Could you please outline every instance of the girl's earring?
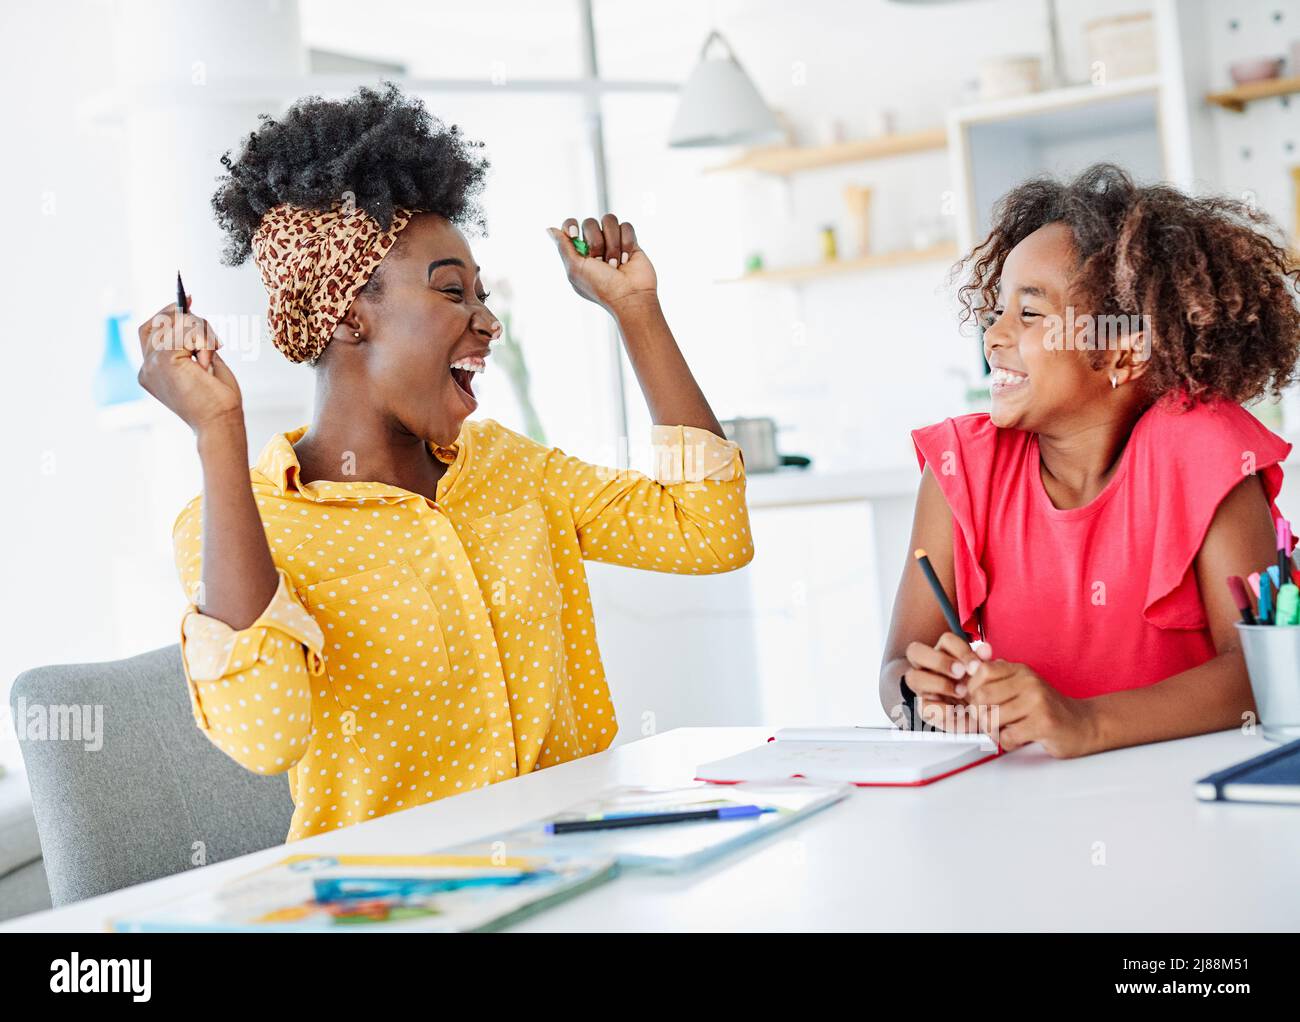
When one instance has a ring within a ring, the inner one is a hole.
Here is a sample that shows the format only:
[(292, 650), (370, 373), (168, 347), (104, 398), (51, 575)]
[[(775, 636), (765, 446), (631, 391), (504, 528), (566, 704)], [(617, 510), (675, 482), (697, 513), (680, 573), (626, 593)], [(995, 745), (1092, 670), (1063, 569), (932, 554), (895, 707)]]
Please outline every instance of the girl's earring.
[[(354, 338), (360, 338), (361, 334), (360, 331), (354, 331)], [(1112, 385), (1114, 385), (1114, 379), (1112, 376)]]
[(1118, 380), (1116, 375), (1112, 374), (1110, 377), (1110, 381), (1112, 389), (1116, 389), (1118, 385)]

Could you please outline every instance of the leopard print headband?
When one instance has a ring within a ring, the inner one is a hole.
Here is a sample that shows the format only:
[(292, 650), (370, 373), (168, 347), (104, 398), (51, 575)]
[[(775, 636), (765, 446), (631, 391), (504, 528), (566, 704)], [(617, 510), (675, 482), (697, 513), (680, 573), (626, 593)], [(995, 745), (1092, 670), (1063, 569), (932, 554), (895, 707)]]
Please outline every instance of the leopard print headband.
[(413, 215), (413, 210), (397, 210), (387, 231), (363, 209), (340, 205), (329, 211), (307, 209), (284, 203), (266, 211), (252, 239), (253, 258), (269, 297), (268, 326), (274, 346), (292, 362), (315, 362), (329, 342), (336, 327)]

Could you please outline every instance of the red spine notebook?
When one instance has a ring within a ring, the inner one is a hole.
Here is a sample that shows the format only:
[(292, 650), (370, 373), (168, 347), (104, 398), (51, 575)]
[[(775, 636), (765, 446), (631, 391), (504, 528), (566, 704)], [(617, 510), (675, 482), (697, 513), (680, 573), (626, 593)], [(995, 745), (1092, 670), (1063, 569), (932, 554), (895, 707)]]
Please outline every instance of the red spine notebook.
[(771, 782), (799, 778), (821, 783), (849, 783), (859, 786), (919, 786), (929, 784), (998, 757), (1002, 750), (986, 735), (904, 731), (892, 728), (843, 727), (839, 728), (789, 728), (778, 731), (766, 744), (742, 753), (698, 766), (695, 779), (712, 783)]

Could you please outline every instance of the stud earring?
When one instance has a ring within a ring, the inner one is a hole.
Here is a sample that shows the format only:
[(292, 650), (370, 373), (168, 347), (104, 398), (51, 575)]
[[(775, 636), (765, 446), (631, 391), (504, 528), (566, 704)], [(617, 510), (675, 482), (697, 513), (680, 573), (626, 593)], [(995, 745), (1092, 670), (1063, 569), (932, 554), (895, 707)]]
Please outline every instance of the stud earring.
[[(353, 334), (355, 338), (360, 338), (361, 334), (360, 331), (353, 331)], [(1112, 384), (1113, 382), (1113, 377), (1112, 379)]]
[(1116, 375), (1112, 374), (1110, 377), (1110, 381), (1112, 389), (1116, 389), (1118, 385), (1118, 380)]

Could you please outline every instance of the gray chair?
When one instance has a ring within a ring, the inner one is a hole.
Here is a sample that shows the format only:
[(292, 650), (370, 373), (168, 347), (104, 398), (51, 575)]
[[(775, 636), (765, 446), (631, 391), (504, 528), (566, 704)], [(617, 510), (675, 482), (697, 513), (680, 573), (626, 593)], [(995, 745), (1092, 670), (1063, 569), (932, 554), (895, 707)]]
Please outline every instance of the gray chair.
[(48, 883), (45, 876), (38, 834), (25, 772), (15, 771), (0, 775), (0, 921), (51, 907)]
[[(35, 668), (18, 676), (9, 697), (25, 763), (53, 904), (57, 906), (283, 843), (293, 811), (286, 775), (263, 777), (245, 770), (213, 746), (194, 724), (178, 648), (174, 645), (115, 662)], [(87, 740), (69, 740), (67, 725), (58, 730), (64, 737), (32, 737), (42, 714), (54, 718), (53, 707), (92, 707), (84, 719), (93, 728), (93, 708), (102, 707), (101, 749), (87, 749)]]

